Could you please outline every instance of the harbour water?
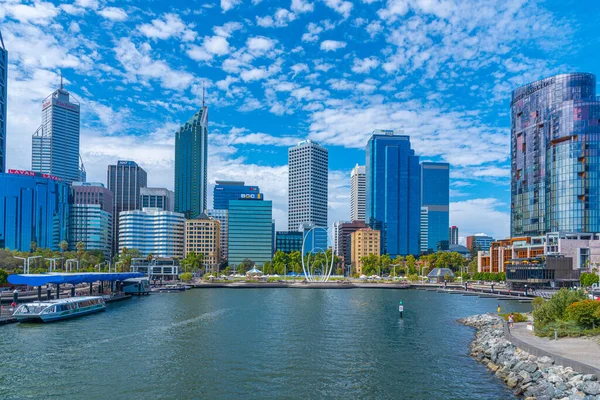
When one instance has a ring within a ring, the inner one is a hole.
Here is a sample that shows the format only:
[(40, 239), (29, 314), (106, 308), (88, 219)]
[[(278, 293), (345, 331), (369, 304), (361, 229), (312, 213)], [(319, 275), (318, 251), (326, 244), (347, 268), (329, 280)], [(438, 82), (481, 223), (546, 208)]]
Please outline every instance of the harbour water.
[[(107, 312), (51, 324), (16, 324), (0, 327), (0, 399), (68, 398), (73, 399), (186, 399), (277, 398), (300, 399), (323, 398), (438, 399), (512, 399), (514, 394), (467, 353), (475, 331), (456, 322), (458, 318), (478, 313), (495, 312), (499, 303), (505, 311), (528, 311), (531, 306), (527, 304), (415, 290), (352, 289), (348, 290), (257, 289), (200, 289), (174, 294), (158, 294), (108, 305)], [(399, 319), (398, 304), (402, 298), (405, 318)]]

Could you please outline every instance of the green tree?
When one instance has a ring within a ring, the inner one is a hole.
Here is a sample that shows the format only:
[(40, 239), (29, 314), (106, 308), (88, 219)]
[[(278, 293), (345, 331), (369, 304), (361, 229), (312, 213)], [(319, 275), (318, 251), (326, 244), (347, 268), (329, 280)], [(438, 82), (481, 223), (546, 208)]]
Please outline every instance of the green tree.
[(7, 278), (9, 274), (8, 273), (8, 272), (3, 269), (0, 269), (0, 285), (5, 285), (8, 283)]
[(247, 258), (246, 258), (239, 264), (237, 269), (239, 274), (244, 274), (249, 271), (253, 268), (255, 267), (255, 262)]
[(407, 256), (406, 257), (406, 267), (408, 271), (408, 274), (413, 274), (417, 273), (416, 268), (416, 260), (414, 256), (413, 255), (409, 255)]
[(192, 273), (186, 272), (184, 273), (182, 273), (179, 277), (180, 280), (185, 282), (189, 282), (191, 281), (193, 277)]
[(390, 272), (390, 265), (393, 263), (389, 254), (382, 254), (379, 259), (381, 268), (381, 275), (389, 274)]
[(203, 261), (204, 261), (204, 257), (202, 253), (196, 253), (192, 251), (186, 254), (185, 258), (183, 259), (181, 263), (184, 268), (184, 272), (197, 272), (201, 270), (204, 272)]
[(368, 276), (374, 275), (378, 273), (379, 261), (379, 256), (375, 254), (371, 254), (366, 256), (362, 256), (360, 260), (362, 264), (362, 274)]
[(567, 307), (576, 302), (588, 299), (583, 290), (570, 290), (566, 288), (562, 288), (548, 300), (542, 303), (535, 305), (532, 313), (533, 315), (536, 328), (542, 328), (549, 323), (563, 321), (566, 319), (566, 313)]
[(581, 326), (588, 328), (600, 323), (600, 317), (598, 314), (600, 311), (600, 303), (594, 300), (583, 300), (570, 304), (565, 311), (566, 318), (574, 321)]
[(591, 287), (594, 283), (598, 283), (599, 281), (598, 275), (595, 273), (590, 273), (583, 272), (580, 276), (580, 282), (582, 287)]
[(290, 273), (290, 268), (294, 268), (290, 264), (288, 255), (282, 251), (278, 250), (275, 254), (272, 260), (273, 268), (275, 273), (279, 275), (283, 275), (286, 271)]
[(471, 248), (469, 252), (470, 254), (470, 258), (471, 260), (475, 260), (478, 258), (478, 254), (479, 248), (476, 243), (473, 243)]
[(403, 272), (405, 275), (406, 271), (405, 258), (402, 256), (398, 255), (393, 261), (394, 267), (392, 267), (392, 274), (395, 276), (401, 275)]
[(35, 241), (31, 241), (30, 246), (30, 252), (34, 254), (37, 249), (37, 243)]

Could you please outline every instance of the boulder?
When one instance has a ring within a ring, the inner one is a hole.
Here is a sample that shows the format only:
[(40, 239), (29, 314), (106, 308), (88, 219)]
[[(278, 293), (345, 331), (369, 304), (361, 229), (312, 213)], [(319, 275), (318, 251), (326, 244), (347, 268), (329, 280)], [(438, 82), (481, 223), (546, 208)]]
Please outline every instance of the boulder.
[(581, 391), (588, 395), (593, 395), (595, 396), (600, 394), (600, 383), (593, 381), (586, 381), (577, 387), (581, 390)]

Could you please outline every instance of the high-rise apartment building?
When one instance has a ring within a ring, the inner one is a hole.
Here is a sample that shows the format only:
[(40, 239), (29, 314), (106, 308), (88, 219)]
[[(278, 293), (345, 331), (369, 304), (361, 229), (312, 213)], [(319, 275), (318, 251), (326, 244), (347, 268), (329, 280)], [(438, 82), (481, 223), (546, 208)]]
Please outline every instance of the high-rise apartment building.
[(38, 248), (48, 248), (58, 252), (60, 241), (68, 240), (69, 204), (70, 186), (56, 177), (45, 175), (31, 171), (9, 169), (7, 173), (0, 174), (0, 248), (23, 251), (30, 251), (31, 242), (35, 242)]
[(111, 191), (104, 187), (103, 183), (88, 183), (74, 182), (72, 185), (73, 200), (71, 206), (69, 221), (69, 250), (76, 251), (78, 242), (83, 242), (86, 250), (99, 250), (103, 252), (105, 259), (109, 260), (112, 258), (113, 218), (113, 195)]
[(208, 210), (208, 216), (219, 221), (220, 223), (220, 242), (221, 260), (228, 260), (228, 210), (217, 209), (217, 210), (211, 209), (213, 210)]
[(351, 264), (352, 249), (351, 246), (351, 234), (356, 231), (360, 229), (367, 228), (367, 224), (363, 221), (354, 221), (350, 222), (344, 222), (339, 224), (337, 231), (337, 237), (336, 241), (337, 245), (337, 251), (336, 253), (345, 267), (349, 267)]
[[(434, 252), (437, 250), (447, 249), (449, 244), (449, 238), (447, 229), (449, 225), (449, 171), (450, 167), (448, 163), (423, 162), (421, 165), (421, 207), (427, 208), (427, 238), (424, 237), (424, 232), (421, 232), (421, 250)], [(426, 239), (426, 243), (422, 242)]]
[(459, 239), (459, 228), (456, 226), (451, 226), (448, 228), (449, 244), (450, 245), (458, 245)]
[(185, 243), (185, 255), (192, 252), (203, 255), (203, 263), (205, 268), (204, 272), (218, 272), (221, 260), (220, 239), (220, 231), (221, 227), (219, 221), (209, 217), (205, 214), (201, 214), (197, 218), (186, 220)]
[(360, 166), (357, 164), (351, 171), (351, 220), (354, 221), (365, 221), (366, 192), (366, 183), (365, 166)]
[(421, 213), (420, 182), (420, 170), (419, 159), (410, 145), (410, 137), (403, 135), (395, 135), (393, 130), (375, 130), (368, 142), (366, 149), (366, 221), (372, 228), (381, 232), (381, 251), (394, 257), (398, 255), (419, 254), (420, 217)]
[(52, 175), (60, 178), (65, 182), (81, 181), (80, 160), (80, 103), (67, 91), (63, 89), (62, 78), (60, 88), (44, 99), (42, 103), (42, 124), (32, 136), (32, 167), (33, 171)]
[(175, 211), (184, 214), (187, 219), (194, 218), (208, 209), (207, 197), (208, 123), (208, 108), (203, 103), (203, 107), (183, 125), (175, 134)]
[(371, 255), (380, 255), (380, 232), (369, 228), (361, 228), (351, 234), (351, 239), (352, 255), (351, 259), (352, 265), (355, 268), (358, 275), (362, 275), (362, 269), (363, 265), (362, 258)]
[(513, 91), (511, 102), (511, 236), (538, 236), (550, 232), (600, 232), (600, 103), (596, 96), (596, 76), (587, 72), (558, 75), (530, 83)]
[(243, 200), (230, 200), (228, 213), (228, 258), (229, 266), (234, 267), (243, 262), (246, 258), (251, 260), (258, 266), (262, 266), (267, 261), (272, 260), (273, 249), (272, 201), (260, 201), (249, 199)]
[(7, 89), (8, 81), (7, 83), (8, 75), (8, 53), (4, 44), (1, 32), (0, 33), (0, 173), (6, 173), (6, 148), (7, 116), (7, 104), (8, 96)]
[(184, 257), (185, 219), (183, 214), (162, 210), (158, 208), (146, 208), (141, 210), (125, 211), (121, 212), (119, 218), (119, 253), (125, 247), (128, 249), (138, 249), (142, 257), (144, 257), (150, 254), (156, 257), (173, 257), (181, 259)]
[(318, 227), (327, 227), (328, 207), (328, 150), (311, 140), (301, 141), (298, 145), (288, 149), (289, 178), (288, 187), (289, 202), (288, 207), (288, 231), (299, 231), (301, 224), (308, 223)]
[(244, 181), (216, 181), (213, 193), (213, 209), (217, 209), (228, 210), (230, 200), (238, 200), (243, 197), (243, 198), (254, 199), (262, 199), (262, 195), (258, 186), (245, 186)]
[(155, 188), (142, 187), (140, 190), (140, 208), (159, 208), (166, 211), (174, 211), (174, 192), (165, 188)]
[(116, 165), (109, 165), (107, 173), (107, 184), (108, 188), (113, 194), (113, 255), (117, 252), (118, 248), (119, 232), (120, 227), (119, 218), (121, 211), (141, 210), (140, 201), (141, 197), (140, 194), (142, 188), (147, 186), (147, 175), (146, 171), (133, 161), (119, 160)]

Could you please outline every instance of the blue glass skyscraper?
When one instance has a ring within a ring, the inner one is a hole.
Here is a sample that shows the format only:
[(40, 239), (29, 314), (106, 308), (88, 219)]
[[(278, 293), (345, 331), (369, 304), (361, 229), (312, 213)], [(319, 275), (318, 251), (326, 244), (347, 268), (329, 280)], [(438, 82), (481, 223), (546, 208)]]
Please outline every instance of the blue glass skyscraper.
[(229, 266), (234, 267), (243, 262), (246, 258), (251, 260), (258, 266), (262, 266), (267, 261), (272, 260), (273, 250), (272, 201), (259, 201), (248, 199), (246, 200), (231, 200), (229, 204), (228, 231), (228, 258)]
[(8, 53), (5, 48), (1, 32), (0, 33), (0, 173), (6, 172), (5, 168), (6, 162), (6, 128), (7, 120), (6, 122), (7, 106), (7, 84), (8, 62)]
[(213, 194), (213, 209), (225, 210), (229, 210), (229, 200), (239, 200), (243, 194), (244, 198), (253, 199), (263, 199), (258, 186), (245, 186), (244, 181), (216, 181)]
[(441, 250), (447, 250), (449, 242), (448, 230), (449, 222), (449, 163), (443, 163), (423, 162), (421, 165), (421, 200), (423, 211), (427, 211), (427, 239), (426, 243), (421, 243), (421, 252)]
[(59, 250), (59, 243), (64, 240), (68, 240), (69, 204), (70, 186), (58, 178), (30, 171), (16, 170), (9, 170), (9, 173), (0, 174), (0, 248), (7, 248), (13, 250), (30, 251), (31, 242), (35, 242), (38, 248), (48, 248), (54, 250)]
[(420, 170), (419, 159), (411, 148), (409, 136), (394, 135), (393, 131), (387, 131), (375, 130), (368, 142), (366, 149), (366, 215), (367, 223), (374, 229), (381, 231), (381, 251), (394, 257), (398, 255), (419, 254), (420, 215), (421, 211), (420, 184)]
[(207, 151), (208, 145), (208, 108), (203, 104), (202, 108), (176, 132), (175, 141), (175, 211), (184, 214), (187, 219), (194, 218), (203, 213), (207, 208), (207, 163), (208, 155)]

